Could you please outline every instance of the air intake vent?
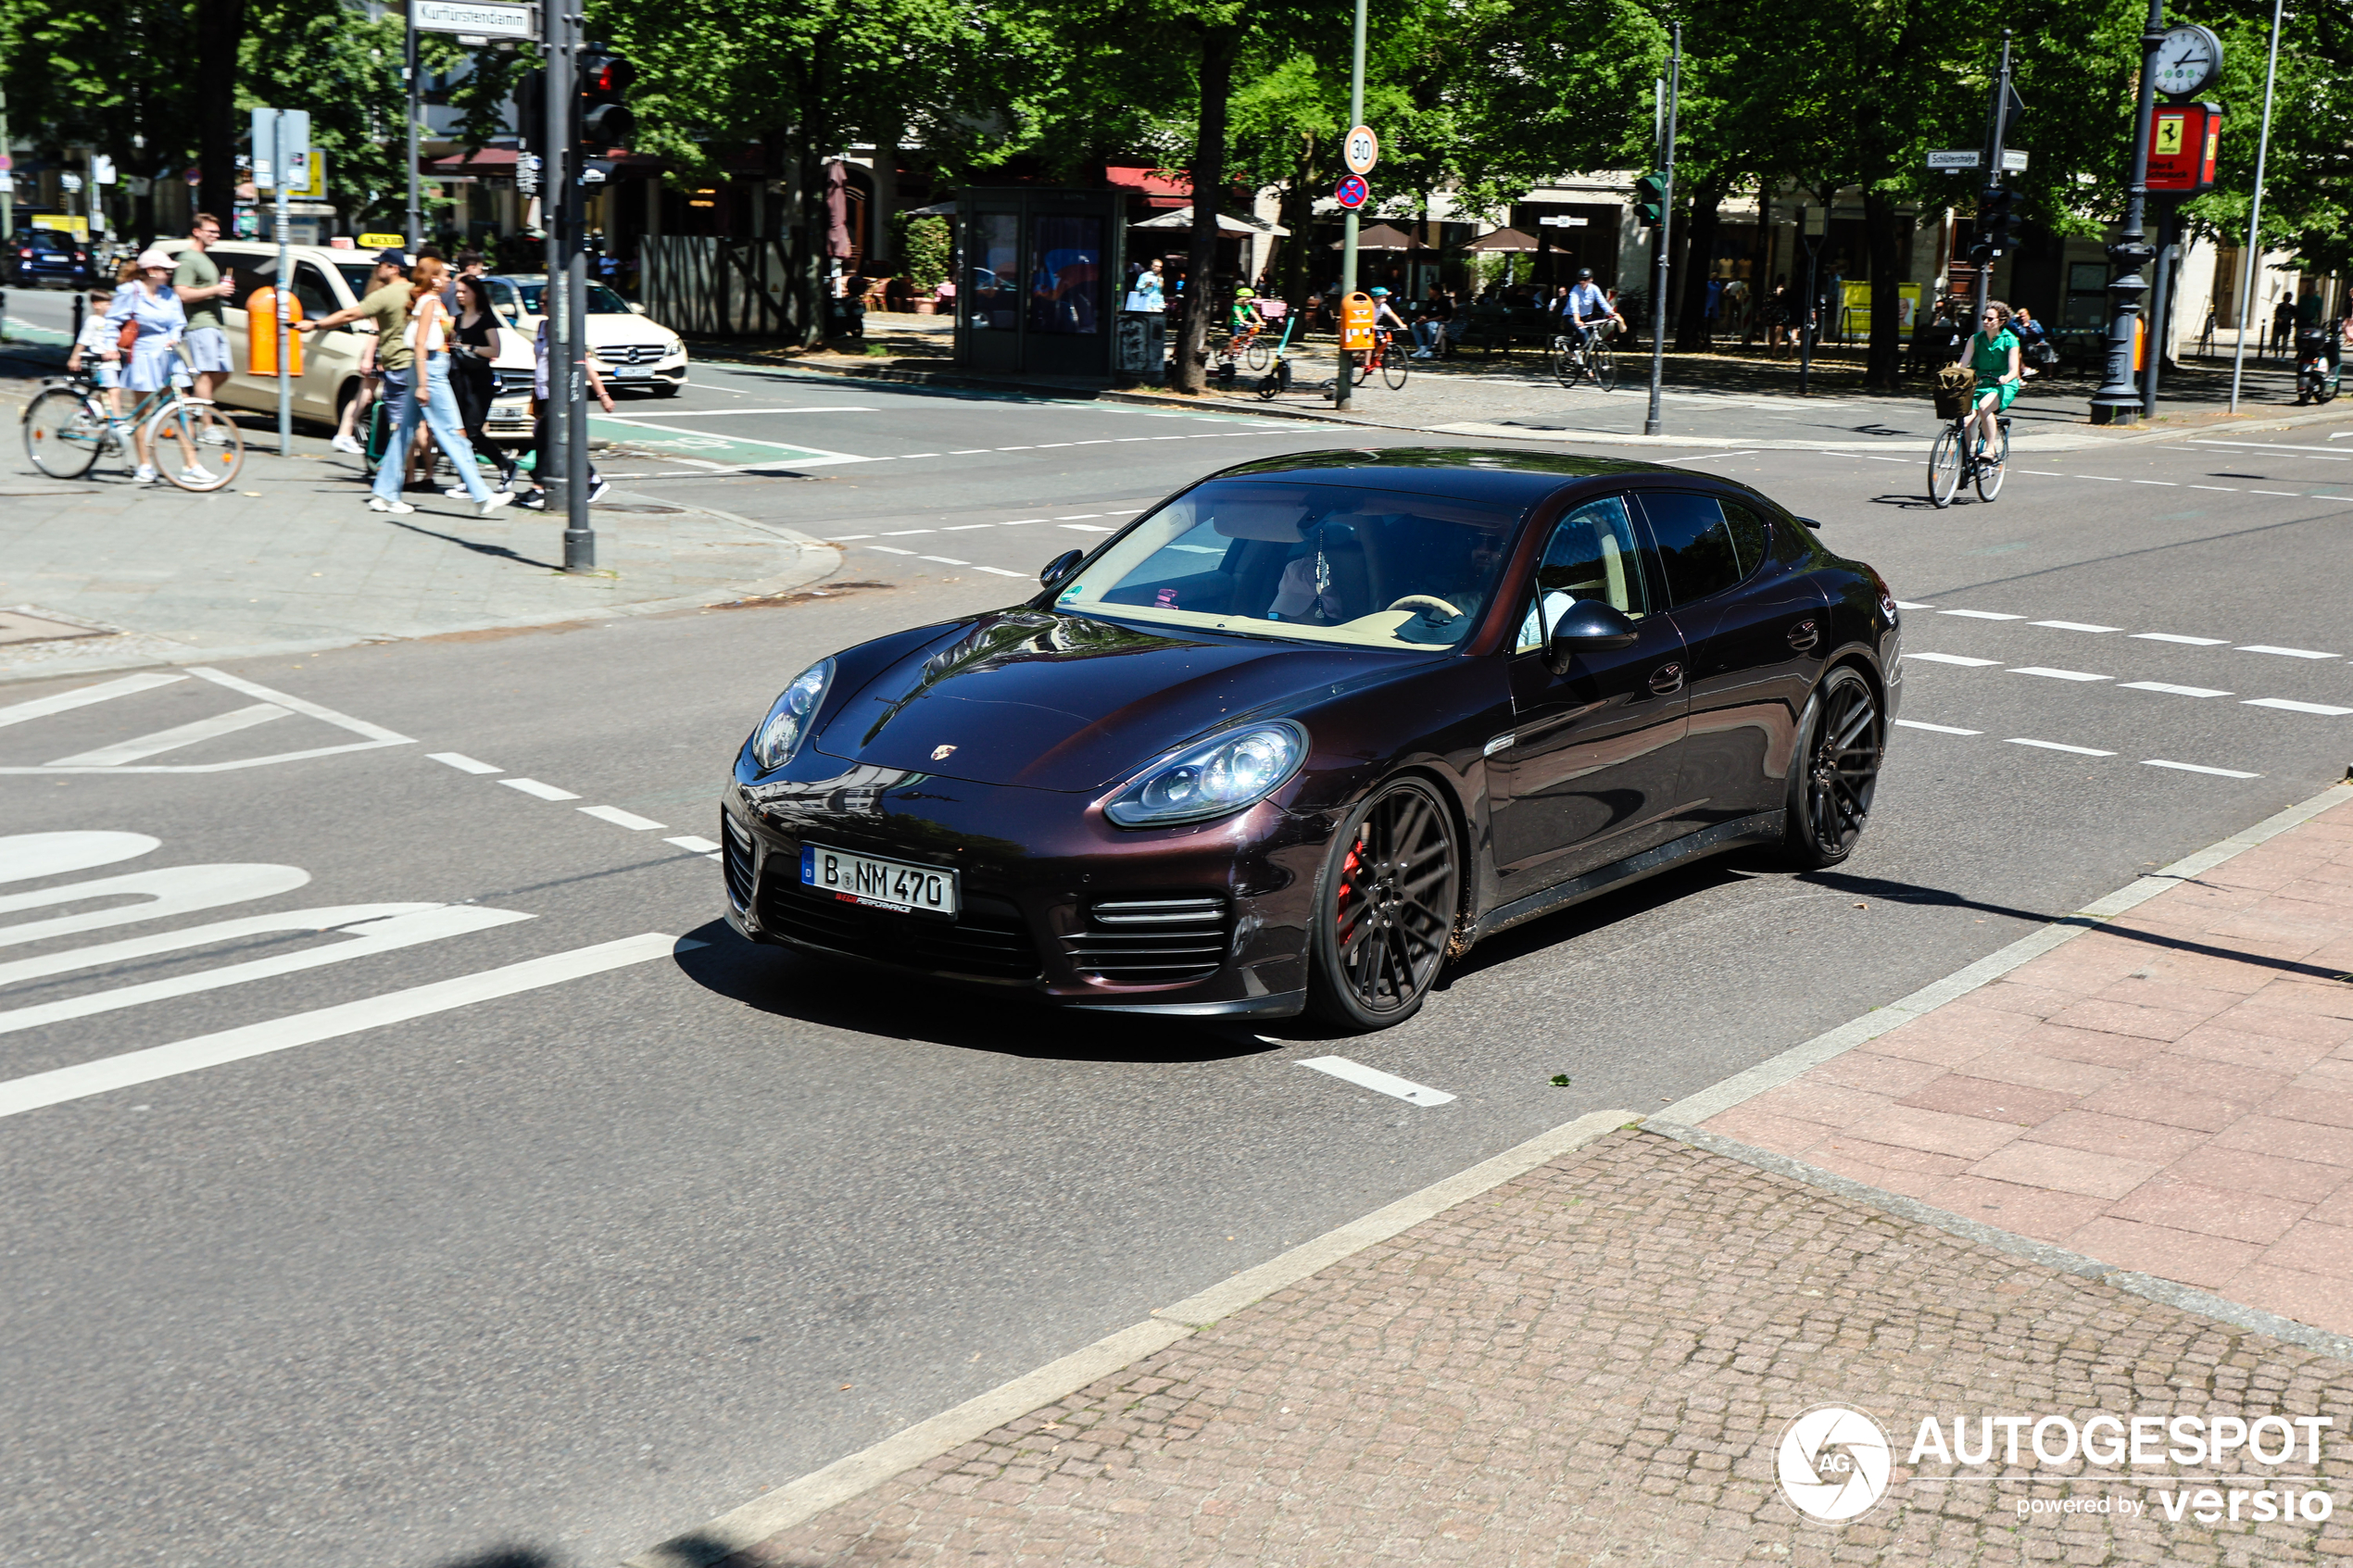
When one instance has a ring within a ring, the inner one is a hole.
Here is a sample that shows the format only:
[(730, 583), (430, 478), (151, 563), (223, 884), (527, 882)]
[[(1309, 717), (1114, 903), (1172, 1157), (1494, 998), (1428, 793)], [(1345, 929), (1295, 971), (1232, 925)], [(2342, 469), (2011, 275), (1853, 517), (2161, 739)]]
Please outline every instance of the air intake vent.
[(799, 861), (771, 860), (780, 871), (764, 879), (759, 919), (765, 929), (809, 944), (885, 963), (933, 972), (995, 980), (1028, 982), (1038, 978), (1041, 967), (1038, 949), (1018, 907), (1004, 897), (966, 891), (959, 917), (950, 922), (853, 905), (807, 889), (798, 880)]
[(1225, 960), (1227, 935), (1227, 907), (1222, 895), (1194, 895), (1101, 900), (1089, 906), (1086, 930), (1064, 940), (1075, 968), (1084, 976), (1123, 985), (1171, 985), (1214, 974)]
[(751, 905), (755, 882), (752, 835), (731, 814), (723, 810), (722, 817), (724, 880), (731, 901), (739, 909), (748, 909)]

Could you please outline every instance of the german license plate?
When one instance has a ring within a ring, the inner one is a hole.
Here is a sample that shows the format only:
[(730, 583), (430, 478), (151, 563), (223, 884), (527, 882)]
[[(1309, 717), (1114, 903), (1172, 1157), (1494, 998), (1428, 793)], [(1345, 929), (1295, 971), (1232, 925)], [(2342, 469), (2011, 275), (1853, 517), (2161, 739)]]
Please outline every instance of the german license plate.
[(900, 912), (955, 917), (959, 908), (957, 873), (952, 870), (912, 864), (804, 844), (801, 856), (801, 878), (805, 885), (843, 901)]
[(643, 379), (650, 378), (654, 373), (651, 366), (642, 367), (632, 365), (620, 365), (606, 372), (610, 378), (618, 380)]

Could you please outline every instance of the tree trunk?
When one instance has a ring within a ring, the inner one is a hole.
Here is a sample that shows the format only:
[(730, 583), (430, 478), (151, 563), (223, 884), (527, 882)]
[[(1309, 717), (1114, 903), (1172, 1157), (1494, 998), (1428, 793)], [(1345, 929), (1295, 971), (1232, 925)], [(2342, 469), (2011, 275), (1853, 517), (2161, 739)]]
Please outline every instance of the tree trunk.
[(1281, 290), (1288, 307), (1301, 325), (1293, 329), (1294, 338), (1303, 334), (1304, 319), (1294, 314), (1306, 308), (1313, 208), (1316, 139), (1313, 132), (1302, 134), (1300, 155), (1284, 202), (1283, 225), (1291, 231), (1282, 255), (1284, 282)]
[(1694, 184), (1692, 210), (1686, 227), (1688, 238), (1683, 258), (1681, 299), (1675, 342), (1677, 352), (1700, 352), (1712, 346), (1705, 319), (1707, 285), (1720, 218), (1719, 207), (1729, 182), (1713, 173)]
[(235, 99), (239, 46), (245, 27), (245, 0), (197, 0), (195, 94), (199, 150), (198, 209), (217, 216), (227, 230), (235, 202), (237, 143)]
[(1191, 166), (1192, 218), (1184, 297), (1185, 310), (1176, 355), (1175, 390), (1196, 395), (1205, 390), (1210, 325), (1217, 300), (1215, 269), (1219, 196), (1223, 187), (1230, 77), (1235, 50), (1234, 35), (1227, 29), (1203, 29), (1199, 70), (1199, 114), (1197, 144)]
[(1896, 225), (1903, 220), (1891, 198), (1868, 189), (1864, 198), (1871, 275), (1871, 325), (1866, 362), (1866, 385), (1876, 390), (1897, 390), (1901, 366), (1900, 279), (1897, 275), (1900, 252)]

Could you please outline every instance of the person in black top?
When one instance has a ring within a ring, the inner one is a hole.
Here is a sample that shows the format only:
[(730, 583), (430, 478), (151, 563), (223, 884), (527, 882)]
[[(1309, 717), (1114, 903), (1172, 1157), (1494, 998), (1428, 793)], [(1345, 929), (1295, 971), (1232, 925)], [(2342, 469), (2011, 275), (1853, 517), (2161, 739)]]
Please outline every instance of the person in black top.
[(469, 274), (458, 277), (459, 312), (452, 336), (451, 379), (462, 424), (474, 451), (489, 456), (499, 470), (501, 489), (511, 489), (516, 467), (514, 455), (484, 433), (484, 425), (498, 387), (493, 365), (500, 351), (502, 321), (479, 278)]

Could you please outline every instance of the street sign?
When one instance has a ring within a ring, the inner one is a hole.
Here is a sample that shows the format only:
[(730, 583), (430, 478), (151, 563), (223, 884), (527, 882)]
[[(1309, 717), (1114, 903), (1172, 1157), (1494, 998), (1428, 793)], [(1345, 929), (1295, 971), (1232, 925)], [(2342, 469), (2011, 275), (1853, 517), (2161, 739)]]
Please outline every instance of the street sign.
[(92, 183), (99, 185), (110, 185), (117, 182), (117, 173), (114, 162), (109, 156), (94, 154), (90, 160), (90, 177)]
[(2029, 167), (2029, 152), (2021, 149), (2006, 149), (2003, 154), (2002, 166), (2004, 173), (2021, 173)]
[(464, 3), (460, 0), (411, 0), (416, 25), (419, 30), (490, 38), (527, 39), (536, 37), (540, 31), (535, 6)]
[(1367, 126), (1358, 125), (1349, 132), (1343, 144), (1344, 164), (1353, 174), (1368, 176), (1378, 162), (1378, 144), (1376, 135)]
[(1369, 198), (1369, 187), (1362, 176), (1351, 175), (1340, 182), (1335, 193), (1335, 199), (1341, 207), (1352, 211), (1361, 208)]
[(256, 190), (275, 190), (282, 175), (285, 180), (288, 195), (308, 191), (313, 182), (310, 169), (310, 119), (308, 111), (256, 107), (251, 113), (251, 170)]
[(2160, 107), (2154, 115), (2148, 153), (2146, 187), (2149, 191), (2183, 195), (2198, 194), (2213, 188), (2222, 110), (2220, 106), (2204, 102)]
[(1539, 226), (1568, 228), (1590, 226), (1590, 219), (1565, 215), (1547, 215), (1538, 217)]
[(1982, 161), (1982, 153), (1976, 151), (1946, 150), (1943, 151), (1931, 151), (1927, 154), (1927, 168), (1932, 170), (1943, 169), (1976, 169)]

